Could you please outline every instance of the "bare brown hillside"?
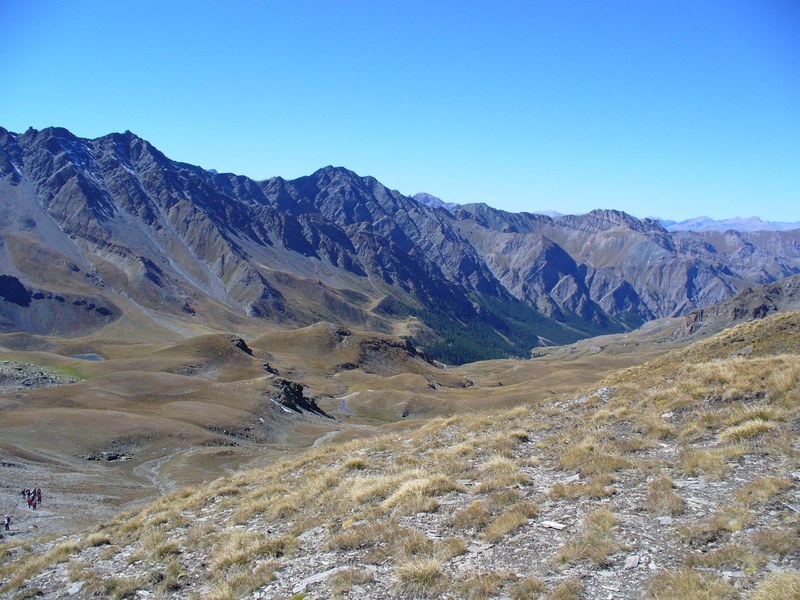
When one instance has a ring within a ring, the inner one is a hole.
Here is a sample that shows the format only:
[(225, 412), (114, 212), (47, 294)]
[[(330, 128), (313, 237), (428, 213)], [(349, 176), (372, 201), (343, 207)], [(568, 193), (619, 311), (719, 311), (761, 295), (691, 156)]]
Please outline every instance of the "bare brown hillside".
[[(536, 381), (518, 374), (537, 358), (516, 369), (510, 362), (488, 363), (470, 387), (437, 390), (455, 400), (459, 394), (518, 386), (514, 408), (461, 412), (425, 419), (400, 418), (387, 432), (347, 442), (326, 441), (263, 468), (237, 472), (206, 485), (187, 486), (78, 535), (7, 543), (3, 547), (2, 592), (6, 597), (58, 597), (65, 592), (76, 598), (145, 596), (187, 598), (368, 598), (401, 597), (474, 598), (796, 598), (800, 579), (800, 446), (800, 313), (794, 312), (746, 323), (687, 347), (664, 353), (645, 365), (607, 371), (607, 377), (580, 390), (540, 395)], [(379, 377), (361, 371), (358, 382)]]

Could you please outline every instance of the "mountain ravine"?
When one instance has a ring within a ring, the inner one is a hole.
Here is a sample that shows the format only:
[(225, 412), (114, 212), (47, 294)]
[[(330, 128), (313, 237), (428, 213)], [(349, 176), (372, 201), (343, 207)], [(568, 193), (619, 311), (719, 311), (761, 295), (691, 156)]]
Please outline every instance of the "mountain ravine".
[(451, 363), (503, 356), (525, 356), (537, 345), (569, 342), (595, 334), (625, 331), (653, 318), (685, 314), (729, 298), (739, 290), (800, 272), (800, 230), (753, 232), (668, 232), (657, 222), (606, 209), (564, 217), (506, 213), (483, 205), (434, 208), (343, 168), (328, 167), (291, 181), (278, 177), (260, 181), (173, 161), (130, 131), (84, 140), (59, 127), (18, 133), (0, 130), (0, 330), (74, 336), (135, 315), (177, 335), (201, 331), (259, 332), (265, 323), (296, 327), (323, 320), (403, 335), (434, 358)]

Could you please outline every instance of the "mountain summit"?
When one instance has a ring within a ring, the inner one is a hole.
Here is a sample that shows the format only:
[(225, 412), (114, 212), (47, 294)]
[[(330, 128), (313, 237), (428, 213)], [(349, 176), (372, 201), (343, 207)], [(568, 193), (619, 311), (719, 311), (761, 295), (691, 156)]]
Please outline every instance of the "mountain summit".
[(682, 314), (728, 298), (739, 289), (800, 272), (800, 232), (670, 232), (653, 220), (639, 220), (619, 211), (594, 211), (586, 215), (556, 217), (499, 211), (484, 205), (453, 206), (450, 213), (388, 189), (373, 177), (362, 177), (345, 168), (329, 166), (292, 181), (278, 177), (260, 181), (174, 161), (131, 132), (84, 140), (62, 128), (30, 129), (21, 135), (0, 128), (0, 330), (71, 336), (121, 320), (152, 323), (170, 336), (200, 331), (261, 331), (268, 324), (296, 327), (323, 320), (404, 335), (433, 356), (449, 363), (528, 353), (535, 345), (567, 342), (598, 333), (626, 330), (654, 317)]

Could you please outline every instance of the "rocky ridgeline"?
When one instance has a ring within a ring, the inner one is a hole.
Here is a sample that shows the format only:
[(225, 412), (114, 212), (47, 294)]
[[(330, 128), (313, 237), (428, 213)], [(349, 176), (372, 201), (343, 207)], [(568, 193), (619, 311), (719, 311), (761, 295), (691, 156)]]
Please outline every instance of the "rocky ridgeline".
[[(123, 314), (112, 300), (126, 296), (155, 315), (197, 320), (212, 318), (209, 307), (221, 301), (237, 316), (215, 316), (222, 328), (240, 328), (240, 318), (264, 319), (294, 327), (323, 320), (390, 331), (395, 323), (413, 315), (436, 334), (419, 338), (434, 358), (450, 363), (523, 354), (542, 337), (559, 345), (593, 335), (630, 329), (654, 318), (682, 315), (727, 299), (744, 286), (764, 284), (797, 273), (800, 268), (800, 231), (718, 232), (668, 232), (658, 222), (607, 209), (559, 217), (499, 211), (484, 205), (462, 206), (450, 212), (430, 207), (344, 168), (325, 167), (308, 176), (289, 181), (279, 177), (258, 181), (170, 160), (148, 142), (129, 132), (87, 140), (58, 127), (16, 134), (0, 128), (0, 220), (3, 224), (0, 263), (14, 264), (22, 272), (0, 276), (0, 329), (61, 336), (100, 328)], [(19, 235), (41, 249), (26, 262), (15, 261), (10, 249)], [(125, 277), (102, 278), (105, 262), (124, 270)], [(33, 289), (30, 285), (44, 274), (54, 289)]]

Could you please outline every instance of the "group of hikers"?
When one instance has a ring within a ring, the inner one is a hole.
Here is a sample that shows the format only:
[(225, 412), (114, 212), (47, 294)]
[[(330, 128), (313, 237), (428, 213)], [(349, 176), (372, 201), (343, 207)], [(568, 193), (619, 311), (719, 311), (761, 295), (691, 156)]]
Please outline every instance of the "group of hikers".
[[(21, 494), (27, 503), (30, 509), (35, 510), (42, 502), (42, 489), (38, 487), (36, 488), (26, 488), (21, 491)], [(4, 528), (5, 531), (9, 531), (12, 520), (9, 515), (5, 515), (3, 522)]]
[(34, 510), (42, 503), (42, 493), (41, 488), (29, 488), (23, 489), (21, 493), (26, 500), (29, 507)]

